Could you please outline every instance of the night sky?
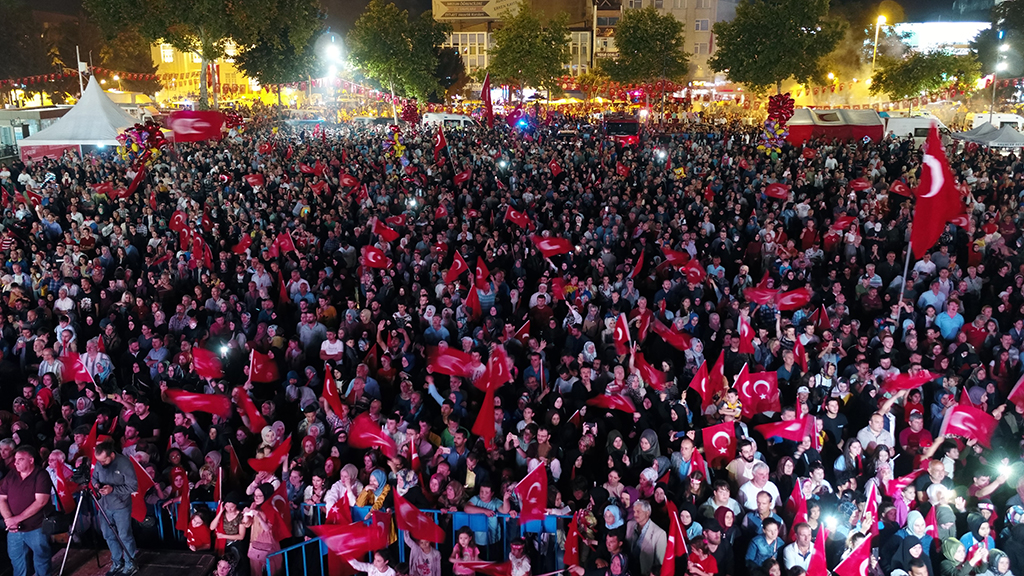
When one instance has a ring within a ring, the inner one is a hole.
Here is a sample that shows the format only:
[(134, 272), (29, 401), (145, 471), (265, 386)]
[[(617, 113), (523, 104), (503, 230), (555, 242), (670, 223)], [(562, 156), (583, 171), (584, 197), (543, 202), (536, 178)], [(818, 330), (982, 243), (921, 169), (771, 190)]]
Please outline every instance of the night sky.
[[(346, 32), (367, 4), (369, 0), (321, 0), (328, 12), (327, 24), (335, 31)], [(954, 0), (903, 0), (898, 3), (903, 6), (905, 12), (904, 21), (918, 21), (942, 19), (949, 19), (949, 12)], [(81, 10), (81, 0), (33, 0), (32, 5), (36, 10), (75, 14)], [(401, 8), (407, 9), (415, 15), (431, 8), (431, 0), (391, 0)], [(872, 9), (880, 2), (865, 0), (832, 0), (834, 6), (841, 5), (848, 8), (857, 8)]]

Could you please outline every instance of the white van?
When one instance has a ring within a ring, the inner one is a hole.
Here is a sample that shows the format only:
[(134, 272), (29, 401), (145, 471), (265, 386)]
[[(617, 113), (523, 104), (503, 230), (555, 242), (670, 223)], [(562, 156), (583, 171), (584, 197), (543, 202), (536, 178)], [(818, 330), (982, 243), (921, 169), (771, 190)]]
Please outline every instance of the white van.
[(1016, 130), (1024, 132), (1024, 117), (1016, 114), (1000, 113), (991, 114), (982, 112), (973, 114), (973, 118), (971, 128), (976, 128), (990, 121), (991, 115), (991, 122), (997, 129), (1005, 125), (1012, 125)]
[(892, 117), (886, 118), (885, 131), (886, 135), (892, 134), (895, 138), (904, 138), (910, 135), (914, 138), (915, 145), (919, 146), (923, 144), (927, 137), (932, 123), (935, 123), (941, 133), (945, 133), (949, 130), (941, 121), (934, 117), (930, 116), (920, 116), (916, 117)]
[(479, 126), (476, 120), (469, 116), (465, 115), (445, 113), (425, 113), (422, 117), (423, 122), (431, 125), (442, 124), (446, 128), (466, 128)]

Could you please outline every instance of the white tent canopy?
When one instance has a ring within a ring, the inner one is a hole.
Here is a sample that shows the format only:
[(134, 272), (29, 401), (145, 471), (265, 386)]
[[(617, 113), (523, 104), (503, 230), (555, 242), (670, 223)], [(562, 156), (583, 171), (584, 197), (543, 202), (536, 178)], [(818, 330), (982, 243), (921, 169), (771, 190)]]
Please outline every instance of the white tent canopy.
[(110, 99), (102, 89), (98, 81), (93, 77), (76, 105), (54, 124), (35, 134), (22, 140), (21, 144), (30, 146), (103, 145), (118, 146), (116, 138), (121, 131), (135, 124), (137, 120), (122, 109)]
[(987, 122), (973, 129), (962, 132), (951, 134), (952, 138), (974, 142), (983, 142), (985, 138), (990, 136), (998, 130), (995, 126)]

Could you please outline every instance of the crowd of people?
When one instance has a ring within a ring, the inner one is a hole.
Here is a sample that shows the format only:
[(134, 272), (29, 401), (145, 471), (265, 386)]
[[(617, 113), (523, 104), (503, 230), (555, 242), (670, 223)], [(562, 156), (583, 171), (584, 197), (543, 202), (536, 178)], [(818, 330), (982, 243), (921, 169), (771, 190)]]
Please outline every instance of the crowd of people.
[[(94, 456), (117, 475), (133, 457), (156, 483), (145, 495), (152, 509), (199, 501), (186, 519), (189, 547), (223, 554), (216, 573), (250, 575), (282, 571), (276, 549), (312, 536), (312, 524), (337, 522), (343, 507), (393, 508), (396, 494), (423, 510), (439, 510), (447, 542), (397, 541), (352, 567), (371, 576), (471, 576), (470, 560), (504, 561), (511, 576), (547, 574), (561, 568), (568, 529), (516, 538), (517, 481), (543, 462), (548, 475), (548, 514), (576, 519), (579, 559), (564, 568), (575, 576), (798, 575), (811, 571), (821, 530), (829, 570), (871, 537), (870, 575), (1024, 574), (1024, 466), (1020, 466), (1024, 408), (1006, 400), (1022, 371), (1024, 276), (1018, 221), (1023, 165), (1019, 157), (979, 148), (946, 150), (969, 211), (967, 226), (950, 224), (937, 245), (903, 271), (914, 200), (889, 191), (893, 181), (916, 187), (922, 157), (909, 138), (846, 142), (812, 141), (768, 156), (757, 150), (757, 130), (739, 123), (687, 125), (671, 134), (642, 131), (638, 145), (624, 147), (605, 137), (599, 123), (577, 131), (574, 124), (447, 130), (439, 147), (436, 126), (295, 126), (263, 120), (217, 142), (178, 144), (150, 163), (135, 193), (116, 199), (142, 169), (105, 154), (29, 160), (0, 167), (4, 195), (0, 386), (1, 512), (22, 553), (35, 524), (6, 503), (30, 480), (37, 493), (50, 488), (32, 469), (46, 467), (53, 484)], [(1000, 419), (990, 449), (939, 432), (945, 414), (965, 398)], [(746, 416), (733, 383), (741, 371), (777, 374), (780, 408)], [(349, 445), (350, 426), (365, 414), (399, 447), (395, 457)], [(798, 441), (763, 437), (754, 426), (797, 416), (816, 417), (818, 429)], [(220, 395), (232, 402), (229, 416), (177, 410), (174, 390)], [(808, 287), (812, 299), (794, 311), (751, 301), (751, 289), (792, 290)], [(701, 430), (721, 423), (729, 427), (737, 455), (730, 462), (713, 458)], [(507, 353), (511, 380), (487, 396), (479, 382), (492, 354)], [(428, 360), (446, 349), (470, 355), (471, 374), (451, 377)], [(885, 380), (924, 369), (937, 376), (917, 389), (887, 395)], [(452, 511), (488, 515), (486, 530), (452, 529)], [(249, 458), (276, 457), (288, 437), (291, 451), (275, 472), (253, 471)], [(575, 249), (545, 258), (533, 237), (569, 239)], [(224, 377), (199, 377), (200, 349), (219, 357)], [(688, 551), (664, 564), (675, 520), (684, 532)], [(121, 511), (133, 485), (100, 479)], [(280, 378), (253, 378), (256, 356), (269, 359)], [(471, 432), (482, 413), (494, 410), (494, 436)], [(710, 400), (690, 386), (701, 370), (711, 370)], [(774, 181), (793, 186), (785, 201), (764, 193)], [(616, 322), (626, 318), (631, 345), (617, 347)], [(283, 483), (291, 518), (270, 504)], [(743, 324), (753, 327), (753, 353), (740, 351)], [(111, 570), (118, 576), (135, 572), (126, 554)], [(927, 469), (905, 488), (893, 480)], [(635, 412), (613, 407), (616, 396), (629, 400)], [(408, 563), (397, 563), (397, 546), (408, 546)], [(448, 275), (459, 259), (469, 270)], [(806, 499), (806, 515), (790, 501)]]

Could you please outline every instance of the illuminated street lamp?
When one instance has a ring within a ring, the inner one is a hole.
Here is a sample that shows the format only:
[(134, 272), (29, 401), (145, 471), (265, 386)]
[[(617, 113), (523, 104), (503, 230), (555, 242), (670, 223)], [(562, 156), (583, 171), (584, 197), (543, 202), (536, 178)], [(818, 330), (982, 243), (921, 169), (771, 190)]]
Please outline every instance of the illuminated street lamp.
[(874, 43), (872, 61), (872, 76), (875, 68), (875, 63), (877, 54), (878, 42), (880, 27), (886, 23), (886, 17), (883, 15), (879, 15), (876, 20), (876, 25), (874, 37)]
[[(991, 124), (993, 121), (996, 96), (997, 78), (998, 72), (1005, 72), (1008, 68), (1008, 64), (1005, 60), (999, 62), (996, 66), (995, 70), (993, 73), (992, 90), (992, 94), (990, 106), (990, 114), (989, 123)], [(999, 46), (999, 52), (1005, 52), (1009, 47), (1006, 43)]]

